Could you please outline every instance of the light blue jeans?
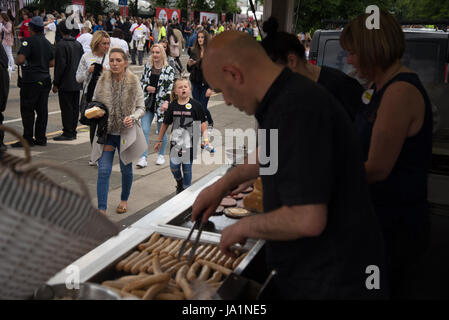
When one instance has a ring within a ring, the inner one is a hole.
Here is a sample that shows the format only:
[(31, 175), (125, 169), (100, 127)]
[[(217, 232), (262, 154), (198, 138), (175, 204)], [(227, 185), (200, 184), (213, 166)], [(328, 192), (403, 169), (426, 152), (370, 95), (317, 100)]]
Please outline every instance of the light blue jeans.
[[(155, 113), (147, 111), (146, 112), (144, 116), (141, 120), (142, 127), (148, 147), (142, 155), (143, 157), (147, 158), (148, 156), (148, 148), (150, 148), (149, 141), (149, 135), (151, 127), (151, 124), (154, 118), (155, 114)], [(162, 146), (159, 151), (159, 155), (164, 155), (168, 139), (167, 138), (167, 133), (165, 133), (163, 137)], [(159, 131), (162, 125), (162, 122), (157, 122), (157, 126), (158, 130)]]
[[(115, 149), (117, 149), (119, 154), (120, 148), (120, 136), (108, 135), (107, 141), (105, 145), (109, 145), (115, 147), (114, 151), (103, 151), (102, 155), (98, 161), (98, 171), (97, 188), (98, 210), (107, 210), (107, 200), (108, 196), (109, 182), (113, 164)], [(122, 184), (121, 201), (127, 201), (129, 197), (133, 180), (132, 162), (126, 165), (120, 160), (120, 167), (122, 178)]]
[[(183, 163), (182, 160), (176, 157), (171, 157), (170, 160), (170, 168), (172, 173), (174, 177), (177, 181), (181, 179), (183, 179), (183, 185), (184, 189), (190, 187), (192, 180), (192, 164), (190, 163)], [(181, 166), (182, 168), (182, 174), (181, 171)]]

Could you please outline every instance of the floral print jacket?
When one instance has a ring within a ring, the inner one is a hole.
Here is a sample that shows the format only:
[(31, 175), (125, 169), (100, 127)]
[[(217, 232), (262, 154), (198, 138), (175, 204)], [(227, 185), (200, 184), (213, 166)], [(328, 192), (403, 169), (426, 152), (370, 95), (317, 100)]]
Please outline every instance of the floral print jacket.
[[(165, 101), (170, 102), (170, 96), (174, 81), (175, 75), (175, 71), (171, 66), (167, 65), (162, 68), (160, 76), (158, 82), (156, 96), (156, 106), (157, 118), (158, 122), (163, 122), (164, 111), (160, 110), (162, 106)], [(150, 64), (148, 63), (144, 66), (144, 70), (140, 81), (142, 88), (144, 92), (144, 96), (145, 102), (148, 97), (148, 93), (145, 88), (150, 85), (151, 69)]]

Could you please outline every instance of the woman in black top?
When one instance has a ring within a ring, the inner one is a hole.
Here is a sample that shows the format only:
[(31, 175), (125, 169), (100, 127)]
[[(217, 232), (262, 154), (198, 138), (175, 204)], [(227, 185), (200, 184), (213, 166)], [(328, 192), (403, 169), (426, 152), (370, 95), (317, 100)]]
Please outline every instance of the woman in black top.
[(196, 40), (193, 48), (190, 53), (190, 58), (187, 64), (187, 69), (190, 73), (190, 80), (192, 84), (192, 94), (193, 98), (201, 103), (202, 107), (207, 119), (209, 126), (213, 127), (213, 120), (210, 112), (207, 107), (208, 102), (212, 92), (204, 77), (201, 69), (202, 61), (207, 45), (209, 37), (208, 32), (204, 30), (198, 32)]
[(342, 47), (348, 51), (348, 62), (356, 68), (359, 77), (370, 80), (372, 84), (364, 96), (364, 104), (355, 121), (356, 128), (362, 143), (365, 161), (365, 166), (373, 203), (382, 227), (387, 249), (392, 296), (402, 298), (411, 291), (407, 286), (411, 277), (410, 272), (418, 262), (428, 243), (429, 215), (427, 197), (427, 175), (431, 165), (432, 145), (432, 112), (430, 100), (417, 74), (401, 64), (400, 60), (405, 50), (405, 38), (400, 26), (392, 15), (385, 11), (381, 11), (380, 20), (380, 29), (368, 30), (364, 24), (370, 16), (364, 13), (348, 24), (343, 31), (340, 40)]
[(336, 69), (324, 66), (320, 67), (307, 62), (304, 47), (295, 35), (284, 32), (278, 32), (278, 22), (273, 18), (271, 18), (263, 24), (263, 30), (268, 34), (262, 41), (262, 45), (272, 60), (279, 64), (287, 66), (293, 71), (298, 73), (323, 86), (334, 95), (346, 110), (351, 119), (354, 120), (356, 114), (361, 104), (363, 88), (355, 79)]

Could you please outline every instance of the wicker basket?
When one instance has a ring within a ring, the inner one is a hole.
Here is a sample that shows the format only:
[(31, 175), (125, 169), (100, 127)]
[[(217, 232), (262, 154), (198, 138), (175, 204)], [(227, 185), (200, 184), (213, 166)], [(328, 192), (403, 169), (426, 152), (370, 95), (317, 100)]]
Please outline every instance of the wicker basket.
[[(87, 188), (80, 178), (69, 170), (57, 165), (46, 163), (30, 163), (29, 148), (25, 147), (26, 153), (25, 159), (21, 159), (5, 153), (0, 154), (0, 299), (26, 299), (32, 297), (34, 290), (44, 284), (55, 274), (114, 235), (118, 234), (118, 228), (104, 216), (92, 205)], [(53, 168), (64, 171), (80, 183), (82, 194), (57, 185), (37, 169), (43, 166)], [(17, 135), (11, 129), (3, 129)], [(26, 146), (26, 140), (21, 142)]]

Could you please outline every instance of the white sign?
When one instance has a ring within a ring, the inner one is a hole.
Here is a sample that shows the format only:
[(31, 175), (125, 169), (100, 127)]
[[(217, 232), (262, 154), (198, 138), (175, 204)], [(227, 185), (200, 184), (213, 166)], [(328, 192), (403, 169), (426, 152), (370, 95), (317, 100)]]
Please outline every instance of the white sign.
[(203, 23), (201, 22), (210, 20), (211, 23), (213, 19), (215, 23), (218, 23), (218, 14), (216, 13), (204, 12), (200, 12), (200, 23)]

